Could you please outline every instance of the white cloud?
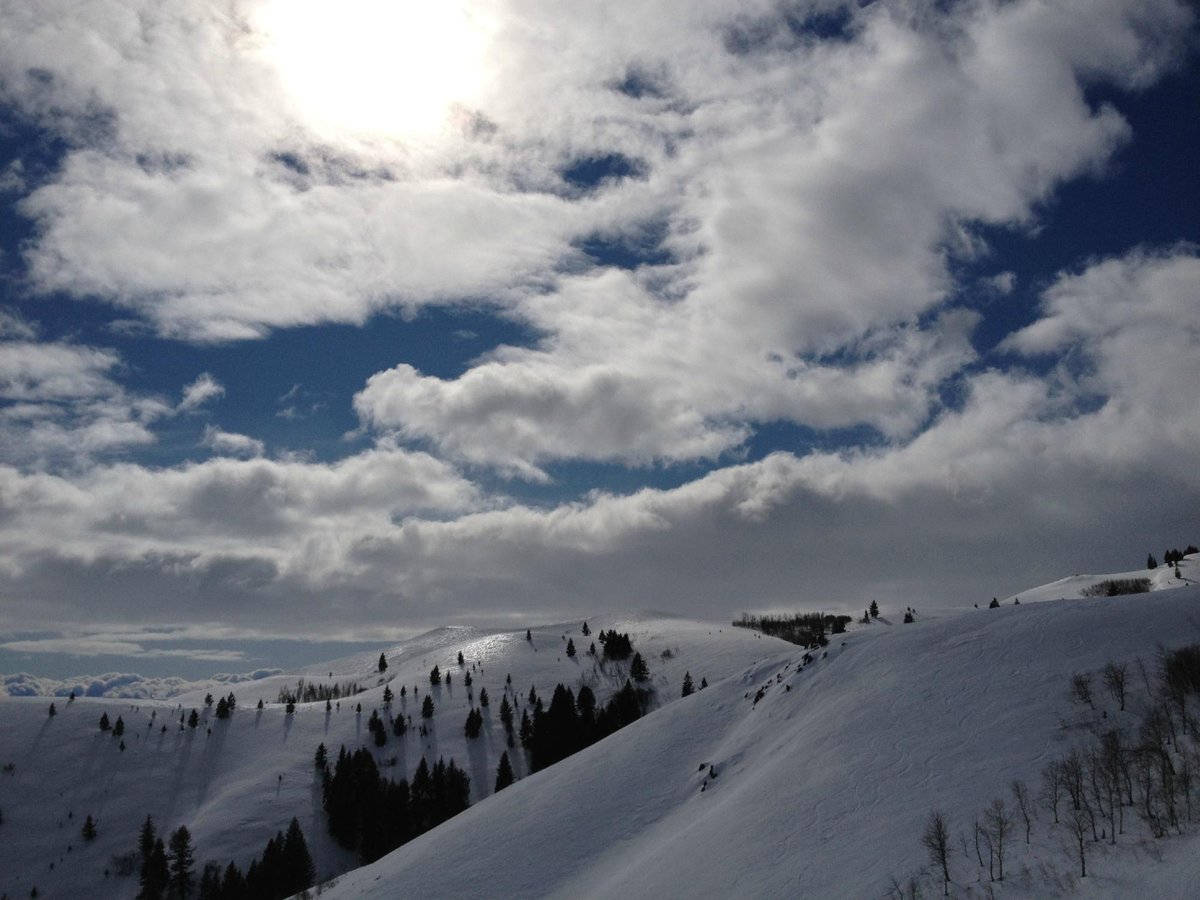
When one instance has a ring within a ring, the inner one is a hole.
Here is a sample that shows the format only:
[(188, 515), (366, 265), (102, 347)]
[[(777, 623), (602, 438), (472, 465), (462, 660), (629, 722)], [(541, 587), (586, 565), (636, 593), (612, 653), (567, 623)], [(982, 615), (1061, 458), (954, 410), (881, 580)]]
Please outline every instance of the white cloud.
[[(376, 311), (485, 300), (541, 337), (533, 346), (495, 349), (456, 377), (437, 377), (402, 363), (373, 376), (354, 401), (381, 446), (339, 462), (220, 458), (173, 468), (85, 464), (57, 475), (33, 470), (44, 457), (147, 443), (154, 421), (216, 398), (221, 385), (201, 375), (177, 407), (121, 389), (117, 353), (63, 342), (40, 344), (13, 319), (1, 319), (2, 458), (26, 467), (0, 466), (0, 577), (25, 619), (133, 621), (150, 605), (168, 617), (280, 622), (297, 631), (389, 620), (436, 622), (489, 609), (549, 614), (648, 604), (722, 616), (731, 607), (862, 600), (875, 595), (950, 603), (989, 579), (1047, 580), (1126, 550), (1131, 536), (1157, 547), (1194, 523), (1196, 427), (1195, 251), (1139, 252), (1063, 275), (1045, 294), (1042, 318), (1004, 345), (1016, 360), (1049, 353), (1052, 375), (984, 370), (969, 340), (979, 316), (954, 308), (956, 262), (984, 254), (979, 224), (1031, 230), (1063, 181), (1103, 169), (1131, 130), (1114, 107), (1089, 105), (1084, 87), (1100, 81), (1141, 88), (1173, 63), (1193, 17), (1186, 5), (1168, 0), (1098, 0), (877, 4), (854, 10), (846, 41), (822, 42), (792, 35), (775, 3), (718, 2), (585, 5), (528, 0), (494, 5), (493, 92), (430, 146), (312, 133), (281, 91), (248, 19), (211, 4), (0, 2), (0, 82), (5, 102), (67, 136), (71, 150), (20, 205), (37, 227), (26, 254), (35, 288), (113, 303), (164, 335), (198, 342), (258, 337), (275, 328), (329, 321), (360, 323)], [(442, 458), (398, 448), (391, 440), (416, 441), (447, 458), (539, 479), (553, 461), (705, 461), (724, 466), (673, 490), (589, 497), (540, 509), (485, 495)], [(754, 428), (780, 420), (823, 430), (867, 424), (881, 436), (873, 450), (729, 464)], [(593, 269), (576, 246), (583, 237), (657, 234), (671, 260), (633, 272)], [(572, 160), (617, 153), (639, 161), (640, 175), (587, 191), (564, 184), (558, 171)], [(219, 453), (263, 453), (260, 442), (212, 427), (208, 441)], [(639, 97), (613, 89), (631, 71), (656, 87)], [(736, 29), (762, 42), (734, 54)]]
[(183, 396), (177, 408), (182, 411), (190, 411), (196, 409), (210, 400), (218, 398), (224, 395), (226, 389), (210, 374), (206, 372), (198, 376), (195, 381), (183, 388)]
[(0, 518), (0, 566), (27, 619), (133, 621), (148, 601), (166, 618), (220, 617), (231, 623), (286, 620), (290, 633), (359, 627), (400, 617), (409, 625), (516, 615), (555, 617), (645, 605), (720, 617), (739, 608), (820, 604), (854, 611), (873, 598), (925, 607), (1017, 591), (1073, 571), (1099, 571), (1154, 547), (1186, 542), (1200, 492), (1193, 451), (1200, 439), (1200, 401), (1182, 388), (1200, 379), (1192, 352), (1196, 255), (1181, 248), (1159, 255), (1135, 253), (1062, 277), (1044, 293), (1044, 317), (1011, 342), (1022, 352), (1055, 348), (1076, 362), (1049, 380), (1018, 371), (980, 371), (965, 378), (963, 402), (913, 438), (858, 452), (771, 455), (757, 462), (725, 466), (674, 489), (602, 494), (544, 508), (481, 498), (475, 488), (432, 457), (383, 447), (332, 466), (223, 459), (167, 471), (115, 465), (70, 478), (0, 470), (0, 498), (10, 498)]
[(223, 456), (245, 456), (258, 457), (263, 455), (265, 451), (265, 445), (263, 441), (244, 435), (224, 431), (209, 424), (205, 429), (202, 444)]

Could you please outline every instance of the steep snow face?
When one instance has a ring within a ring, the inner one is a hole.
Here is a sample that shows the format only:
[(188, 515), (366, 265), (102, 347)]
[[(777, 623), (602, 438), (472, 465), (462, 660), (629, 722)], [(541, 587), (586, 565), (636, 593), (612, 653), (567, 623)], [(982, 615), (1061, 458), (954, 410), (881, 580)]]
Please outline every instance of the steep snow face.
[[(1148, 700), (1136, 663), (1139, 657), (1153, 674), (1158, 646), (1200, 641), (1200, 587), (1138, 595), (969, 610), (907, 625), (863, 627), (806, 664), (796, 647), (766, 657), (731, 677), (508, 789), (372, 865), (344, 875), (326, 898), (390, 898), (395, 896), (710, 897), (882, 897), (893, 875), (903, 883), (926, 862), (920, 835), (931, 807), (945, 811), (952, 833), (951, 873), (960, 896), (982, 896), (987, 876), (959, 835), (969, 838), (973, 819), (1017, 778), (1036, 791), (1042, 766), (1089, 735), (1085, 724), (1136, 727), (1136, 710)], [(1078, 891), (1083, 897), (1130, 896), (1154, 883), (1156, 896), (1191, 897), (1199, 875), (1196, 834), (1153, 841), (1132, 820), (1115, 848), (1090, 844), (1089, 878), (1082, 883), (1059, 830), (1042, 811), (1027, 848), (1022, 833), (1009, 846), (1004, 896), (1041, 897)], [(1073, 672), (1098, 672), (1107, 661), (1128, 662), (1132, 699), (1125, 713), (1097, 686), (1096, 712), (1072, 704), (1067, 692)]]
[[(411, 777), (421, 757), (453, 759), (470, 775), (472, 803), (490, 795), (500, 754), (508, 748), (497, 713), (509, 673), (518, 722), (532, 685), (548, 701), (556, 684), (591, 684), (601, 702), (623, 683), (626, 666), (603, 665), (585, 653), (601, 628), (628, 632), (649, 663), (652, 681), (663, 705), (679, 697), (684, 671), (717, 682), (788, 645), (741, 629), (653, 615), (591, 620), (592, 636), (585, 637), (578, 622), (512, 632), (492, 632), (460, 627), (439, 629), (384, 650), (389, 666), (380, 674), (377, 651), (249, 683), (201, 685), (168, 701), (0, 697), (0, 766), (13, 768), (0, 774), (0, 895), (25, 897), (37, 885), (40, 897), (134, 897), (138, 877), (118, 877), (112, 857), (133, 850), (142, 820), (151, 814), (162, 836), (186, 823), (194, 838), (199, 869), (207, 859), (244, 866), (295, 815), (307, 836), (319, 875), (329, 878), (357, 864), (327, 837), (313, 755), (320, 742), (335, 756), (339, 747), (371, 746), (386, 775)], [(277, 700), (280, 688), (295, 688), (299, 677), (309, 682), (345, 685), (356, 681), (364, 692), (338, 700), (327, 714), (324, 702), (299, 703), (291, 716)], [(413, 726), (402, 739), (388, 731), (388, 744), (375, 749), (366, 725), (373, 709), (386, 713), (382, 698), (385, 684), (396, 694), (390, 711), (412, 717)], [(466, 739), (464, 721), (485, 687), (491, 697), (480, 738)], [(234, 691), (239, 707), (229, 720), (217, 721), (203, 701), (208, 691), (218, 698)], [(120, 715), (126, 728), (121, 739), (99, 732), (98, 721), (104, 712), (114, 724)], [(421, 701), (430, 693), (436, 709), (425, 736), (419, 735)], [(200, 727), (180, 730), (180, 717), (197, 707), (202, 715)], [(80, 828), (89, 814), (98, 822), (98, 837), (85, 843)], [(432, 687), (428, 673), (435, 663), (451, 682)], [(522, 753), (512, 752), (517, 778), (528, 774)], [(578, 652), (574, 660), (565, 654), (568, 637), (574, 639)], [(53, 700), (58, 715), (46, 715)]]

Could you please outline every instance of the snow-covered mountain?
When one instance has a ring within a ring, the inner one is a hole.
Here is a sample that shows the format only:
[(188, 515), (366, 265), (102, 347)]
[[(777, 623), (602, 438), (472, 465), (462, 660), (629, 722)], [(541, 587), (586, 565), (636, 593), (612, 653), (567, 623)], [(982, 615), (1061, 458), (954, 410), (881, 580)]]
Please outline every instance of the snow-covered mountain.
[[(163, 835), (183, 823), (191, 830), (198, 860), (236, 861), (242, 868), (295, 815), (304, 830), (320, 877), (329, 878), (358, 864), (355, 855), (339, 848), (327, 835), (313, 753), (322, 742), (335, 757), (340, 747), (371, 746), (385, 775), (410, 778), (421, 760), (453, 759), (471, 778), (471, 803), (491, 795), (500, 754), (509, 748), (497, 712), (506, 690), (520, 717), (532, 686), (548, 702), (556, 684), (591, 686), (601, 703), (624, 683), (627, 664), (604, 664), (586, 651), (602, 629), (628, 633), (649, 664), (651, 682), (663, 704), (678, 697), (685, 671), (714, 683), (789, 645), (742, 629), (652, 614), (591, 620), (587, 637), (580, 622), (508, 632), (445, 627), (394, 646), (250, 682), (201, 684), (168, 700), (2, 696), (0, 702), (0, 872), (0, 895), (24, 898), (35, 885), (41, 897), (134, 897), (138, 877), (117, 878), (111, 857), (133, 850), (140, 824), (150, 814)], [(295, 689), (300, 679), (312, 684), (366, 689), (335, 701), (327, 713), (324, 701), (299, 703), (291, 716), (279, 700), (281, 689)], [(390, 713), (412, 718), (413, 725), (401, 739), (388, 732), (388, 744), (376, 749), (367, 725), (373, 709), (388, 715), (382, 696), (386, 686), (394, 693)], [(465, 719), (485, 688), (490, 696), (480, 737), (470, 740), (464, 734)], [(203, 703), (208, 692), (218, 699), (233, 691), (238, 709), (223, 722)], [(120, 715), (126, 729), (121, 739), (98, 729), (104, 712), (114, 724)], [(88, 814), (98, 822), (97, 838), (83, 842), (80, 827)], [(520, 749), (509, 753), (518, 780), (529, 772)], [(180, 720), (194, 708), (200, 711), (200, 726), (180, 729)], [(419, 711), (427, 694), (434, 699), (434, 717), (425, 724)], [(429, 674), (435, 664), (443, 674), (443, 684), (432, 687)], [(568, 639), (578, 646), (574, 659), (565, 654)], [(385, 672), (377, 670), (380, 651), (389, 663)], [(52, 701), (58, 714), (46, 714)]]
[[(992, 884), (975, 856), (972, 824), (996, 796), (1012, 804), (1010, 784), (1023, 779), (1036, 794), (1045, 764), (1112, 725), (1136, 732), (1155, 680), (1159, 649), (1200, 641), (1200, 560), (1190, 556), (1175, 570), (1151, 572), (1153, 593), (1075, 600), (1087, 586), (1125, 575), (1083, 576), (1028, 590), (997, 607), (925, 613), (901, 625), (904, 604), (884, 605), (880, 621), (853, 629), (805, 661), (805, 650), (741, 629), (649, 615), (590, 622), (591, 630), (627, 630), (649, 663), (661, 707), (591, 748), (530, 777), (520, 750), (510, 752), (519, 781), (489, 797), (505, 739), (496, 712), (511, 672), (511, 696), (526, 703), (531, 685), (547, 700), (555, 684), (592, 685), (602, 700), (624, 680), (588, 656), (580, 622), (504, 633), (445, 628), (384, 650), (389, 666), (381, 675), (376, 652), (232, 687), (240, 705), (230, 720), (216, 722), (203, 704), (205, 687), (170, 701), (56, 700), (58, 715), (47, 717), (48, 698), (0, 698), (0, 781), (0, 894), (23, 898), (37, 884), (40, 897), (134, 897), (138, 878), (115, 876), (110, 857), (133, 849), (139, 824), (150, 813), (162, 832), (187, 823), (199, 860), (246, 861), (295, 815), (305, 830), (320, 876), (338, 875), (323, 897), (575, 896), (690, 897), (882, 897), (915, 879), (926, 897), (942, 891), (920, 842), (930, 809), (941, 809), (950, 825), (952, 893), (956, 896), (1184, 897), (1200, 882), (1200, 830), (1154, 839), (1131, 809), (1116, 845), (1088, 841), (1088, 878), (1082, 881), (1064, 829), (1040, 808), (1027, 846), (1022, 828), (1007, 850), (1005, 882)], [(365, 868), (327, 837), (313, 753), (317, 744), (373, 747), (366, 724), (386, 685), (397, 694), (392, 711), (413, 717), (414, 729), (374, 751), (387, 774), (410, 776), (421, 756), (455, 758), (471, 778), (472, 808)], [(357, 682), (367, 689), (326, 713), (324, 702), (301, 703), (290, 717), (275, 698), (300, 678), (325, 684)], [(1101, 687), (1099, 673), (1108, 662), (1125, 663), (1131, 676), (1125, 712)], [(485, 686), (491, 697), (480, 739), (465, 738), (469, 671), (474, 704)], [(1094, 710), (1070, 698), (1070, 680), (1076, 674), (1094, 675)], [(125, 751), (95, 724), (103, 711), (126, 722)], [(429, 735), (421, 736), (416, 693), (433, 696), (436, 709)], [(179, 716), (195, 706), (205, 713), (200, 728), (179, 732)], [(710, 688), (679, 699), (684, 671)], [(98, 821), (98, 837), (84, 843), (79, 828), (86, 814)], [(435, 663), (452, 683), (432, 688), (427, 675)], [(564, 654), (568, 637), (581, 651), (572, 659)]]

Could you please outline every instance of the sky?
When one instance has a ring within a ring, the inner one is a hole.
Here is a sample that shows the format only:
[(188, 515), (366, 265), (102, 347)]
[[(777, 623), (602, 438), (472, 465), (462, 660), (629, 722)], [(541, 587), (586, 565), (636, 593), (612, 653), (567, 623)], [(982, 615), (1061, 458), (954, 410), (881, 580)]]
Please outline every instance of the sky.
[(159, 659), (166, 643), (206, 651), (225, 667), (260, 657), (227, 643), (270, 639), (379, 640), (449, 623), (505, 627), (647, 608), (720, 621), (747, 610), (966, 605), (1077, 572), (1123, 570), (1164, 549), (1200, 541), (1200, 166), (1200, 71), (1195, 7), (1175, 0), (605, 2), (341, 0), (0, 0), (0, 655), (32, 671), (54, 654)]

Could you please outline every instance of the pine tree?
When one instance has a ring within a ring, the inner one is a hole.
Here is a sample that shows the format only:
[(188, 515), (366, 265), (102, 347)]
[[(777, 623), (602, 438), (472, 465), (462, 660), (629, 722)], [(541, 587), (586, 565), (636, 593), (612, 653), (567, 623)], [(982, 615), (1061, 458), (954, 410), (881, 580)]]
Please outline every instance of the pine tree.
[(642, 683), (648, 680), (650, 676), (648, 668), (640, 652), (634, 654), (630, 669), (630, 675), (637, 683)]
[(194, 852), (192, 847), (190, 833), (186, 827), (182, 825), (170, 835), (169, 850), (169, 879), (168, 884), (171, 894), (181, 899), (186, 897), (190, 891), (194, 877)]
[(583, 623), (581, 631), (582, 635), (586, 637), (590, 635), (591, 632), (586, 619)]
[(423, 702), (421, 713), (423, 719), (432, 719), (434, 712), (434, 705), (431, 695), (427, 694)]
[(466, 737), (470, 739), (478, 738), (482, 725), (482, 713), (477, 709), (474, 708), (469, 711), (466, 721), (464, 731)]
[(136, 900), (163, 900), (169, 881), (169, 864), (162, 838), (157, 838), (149, 855), (145, 857), (141, 870), (140, 889)]
[(217, 719), (227, 719), (229, 716), (229, 710), (228, 701), (222, 697), (217, 702), (215, 715)]
[(207, 707), (211, 708), (213, 704), (214, 700), (212, 693), (207, 693), (204, 702)]
[(194, 729), (199, 725), (199, 715), (197, 709), (193, 708), (193, 709), (188, 717), (187, 722), (188, 727)]
[(706, 678), (702, 677), (700, 686), (700, 690), (707, 689), (708, 685)]
[(97, 831), (95, 823), (91, 815), (88, 814), (82, 828), (82, 837), (88, 841), (94, 840), (97, 835)]
[(48, 714), (49, 717), (54, 717), (57, 713), (57, 711), (54, 703), (52, 702), (49, 707)]
[(260, 697), (257, 704), (257, 709), (261, 711), (264, 707), (264, 703), (262, 699)]
[(318, 769), (323, 770), (326, 768), (328, 760), (327, 753), (327, 748), (323, 742), (319, 744), (314, 756), (314, 766)]
[(690, 695), (694, 692), (694, 684), (689, 672), (685, 672), (682, 687), (682, 697), (686, 697)]
[(489, 704), (489, 699), (488, 694), (486, 688), (481, 688), (479, 699), (480, 706), (486, 708)]
[(431, 685), (440, 685), (442, 680), (439, 667), (435, 663), (435, 665), (430, 672), (429, 679)]
[(289, 716), (294, 714), (295, 710), (295, 702), (289, 698), (285, 706), (285, 714)]
[(507, 732), (511, 732), (513, 725), (513, 712), (511, 704), (509, 702), (506, 693), (502, 698), (499, 710), (499, 718), (504, 727)]
[(514, 775), (507, 752), (505, 750), (500, 758), (497, 772), (494, 790), (498, 792), (514, 783)]
[(388, 667), (388, 665), (385, 654), (381, 652), (378, 662), (377, 667), (379, 672), (382, 673), (386, 671)]
[(531, 642), (532, 640), (531, 630), (527, 628), (526, 635), (526, 640)]
[(125, 727), (122, 716), (119, 716), (112, 730), (113, 736), (120, 738), (124, 734)]
[(457, 654), (457, 662), (460, 667), (465, 665), (465, 661), (464, 656), (461, 650)]
[(573, 639), (568, 639), (566, 650), (566, 655), (570, 658), (574, 658), (576, 655), (576, 649), (574, 644)]
[(99, 729), (103, 732), (109, 731), (111, 727), (109, 719), (106, 712), (103, 712), (99, 722)]
[(282, 842), (281, 862), (284, 896), (290, 896), (305, 890), (310, 887), (315, 879), (315, 868), (302, 831), (297, 819), (293, 816)]
[(148, 814), (139, 832), (139, 842), (138, 847), (141, 860), (144, 866), (148, 862), (153, 852), (156, 838), (153, 820)]
[(1147, 558), (1147, 568), (1152, 570), (1158, 568), (1158, 563), (1153, 554), (1149, 554)]
[(872, 599), (868, 610), (870, 615), (872, 619), (878, 618), (880, 613), (878, 605), (876, 601)]
[(382, 698), (384, 705), (390, 705), (394, 698), (394, 696), (389, 686), (385, 686)]

